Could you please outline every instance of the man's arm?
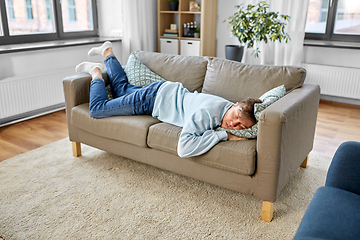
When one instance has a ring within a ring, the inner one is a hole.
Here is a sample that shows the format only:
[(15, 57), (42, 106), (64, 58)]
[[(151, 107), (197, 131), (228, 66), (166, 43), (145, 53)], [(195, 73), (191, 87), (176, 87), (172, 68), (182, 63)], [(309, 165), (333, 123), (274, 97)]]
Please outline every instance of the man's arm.
[(200, 135), (195, 133), (191, 133), (184, 131), (182, 131), (179, 139), (177, 152), (180, 157), (188, 157), (197, 156), (203, 154), (207, 152), (214, 146), (221, 141), (225, 141), (227, 140), (231, 141), (248, 140), (247, 138), (242, 138), (223, 131), (206, 130), (203, 134)]
[(201, 109), (192, 115), (190, 118), (186, 119), (184, 126), (179, 139), (177, 150), (179, 157), (188, 157), (197, 156), (207, 152), (220, 141), (226, 141), (228, 137), (225, 131), (215, 131), (212, 129), (220, 123), (215, 120), (217, 119), (212, 117), (207, 110)]
[(197, 156), (203, 154), (207, 152), (220, 141), (227, 141), (227, 135), (225, 131), (207, 130), (200, 135), (199, 133), (182, 132), (179, 139), (177, 151), (180, 157), (188, 157)]

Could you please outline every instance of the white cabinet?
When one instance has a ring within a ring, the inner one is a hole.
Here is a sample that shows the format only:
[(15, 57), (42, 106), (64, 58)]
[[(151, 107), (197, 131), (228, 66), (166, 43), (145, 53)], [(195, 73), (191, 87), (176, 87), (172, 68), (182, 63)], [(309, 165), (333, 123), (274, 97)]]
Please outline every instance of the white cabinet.
[(178, 55), (178, 49), (179, 45), (178, 43), (178, 39), (174, 39), (162, 38), (160, 40), (160, 45), (161, 53), (173, 54)]
[(198, 40), (180, 40), (180, 54), (186, 56), (200, 56), (200, 41)]

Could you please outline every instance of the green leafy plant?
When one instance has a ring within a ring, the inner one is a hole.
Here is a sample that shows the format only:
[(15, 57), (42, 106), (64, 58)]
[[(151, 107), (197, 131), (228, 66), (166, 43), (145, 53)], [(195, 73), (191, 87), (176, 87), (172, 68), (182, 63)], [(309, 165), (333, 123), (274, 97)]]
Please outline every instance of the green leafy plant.
[[(263, 1), (255, 5), (251, 4), (244, 6), (243, 4), (235, 6), (238, 10), (235, 14), (224, 20), (224, 22), (228, 22), (228, 26), (231, 30), (231, 35), (237, 37), (241, 45), (245, 45), (249, 48), (253, 48), (255, 43), (263, 41), (266, 43), (270, 40), (274, 42), (278, 40), (280, 42), (285, 41), (286, 43), (291, 39), (288, 33), (285, 32), (285, 27), (287, 23), (290, 19), (290, 15), (283, 15), (276, 12), (268, 12), (270, 5)], [(254, 56), (259, 58), (259, 48), (256, 48), (253, 52)]]
[(179, 2), (179, 0), (167, 0), (170, 2)]

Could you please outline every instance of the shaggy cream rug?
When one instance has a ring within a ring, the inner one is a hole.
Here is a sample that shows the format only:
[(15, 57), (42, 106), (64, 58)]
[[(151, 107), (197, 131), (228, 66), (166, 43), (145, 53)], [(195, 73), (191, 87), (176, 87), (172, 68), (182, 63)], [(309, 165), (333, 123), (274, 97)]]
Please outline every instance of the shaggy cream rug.
[(261, 200), (255, 197), (228, 190), (123, 158), (82, 144), (83, 156), (76, 158), (72, 156), (71, 144), (67, 138), (4, 161), (0, 163), (0, 236), (6, 240), (15, 239), (184, 239), (292, 239), (297, 229), (303, 215), (317, 188), (324, 184), (331, 158), (310, 154), (308, 169), (299, 169), (295, 177), (285, 188), (274, 206), (274, 219), (270, 224), (260, 220), (261, 208)]

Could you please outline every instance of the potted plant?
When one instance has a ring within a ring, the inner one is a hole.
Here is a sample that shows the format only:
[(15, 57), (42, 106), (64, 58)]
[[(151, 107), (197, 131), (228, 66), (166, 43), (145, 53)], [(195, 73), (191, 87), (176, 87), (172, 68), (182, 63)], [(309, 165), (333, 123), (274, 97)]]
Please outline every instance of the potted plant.
[(194, 38), (200, 38), (200, 29), (198, 28), (196, 28), (194, 32)]
[[(285, 26), (290, 19), (290, 15), (283, 15), (276, 12), (267, 12), (270, 5), (263, 1), (255, 5), (250, 4), (245, 7), (243, 4), (237, 5), (238, 11), (228, 18), (223, 21), (228, 22), (228, 26), (231, 31), (231, 35), (236, 37), (240, 43), (240, 45), (226, 45), (226, 58), (232, 60), (241, 61), (243, 53), (244, 47), (253, 48), (255, 43), (263, 41), (266, 43), (270, 40), (274, 42), (278, 40), (280, 42), (284, 40), (287, 42), (291, 39), (288, 33), (285, 32)], [(255, 48), (252, 54), (256, 57), (259, 57), (259, 48)], [(232, 50), (242, 55), (240, 57), (233, 54)]]
[(170, 11), (178, 11), (179, 1), (180, 0), (168, 0), (169, 2)]

